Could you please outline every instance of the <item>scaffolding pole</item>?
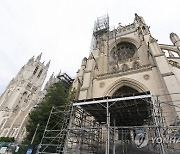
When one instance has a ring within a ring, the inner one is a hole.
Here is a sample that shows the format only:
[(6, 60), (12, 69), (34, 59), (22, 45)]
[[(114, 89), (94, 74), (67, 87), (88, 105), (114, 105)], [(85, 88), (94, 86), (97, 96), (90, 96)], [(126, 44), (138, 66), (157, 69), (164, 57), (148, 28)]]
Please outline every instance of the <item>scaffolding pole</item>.
[(110, 146), (110, 116), (109, 107), (109, 103), (107, 100), (106, 108), (107, 122), (106, 120), (107, 132), (107, 140), (106, 143), (107, 141), (106, 146), (106, 154), (109, 154)]
[[(168, 135), (168, 131), (163, 133), (163, 130), (170, 129), (173, 131), (176, 131), (175, 135), (178, 135), (179, 127), (175, 126), (168, 126), (160, 125), (161, 121), (161, 111), (158, 102), (154, 100), (152, 95), (149, 94), (143, 95), (114, 98), (109, 97), (101, 99), (96, 99), (74, 103), (70, 107), (66, 108), (63, 112), (65, 114), (63, 127), (57, 131), (56, 136), (47, 136), (47, 133), (54, 132), (53, 128), (49, 129), (48, 124), (53, 116), (55, 114), (59, 113), (58, 108), (53, 108), (50, 114), (43, 138), (41, 142), (41, 149), (38, 154), (48, 153), (57, 154), (70, 154), (74, 153), (79, 154), (93, 154), (102, 153), (109, 154), (124, 153), (132, 152), (130, 148), (135, 145), (134, 141), (134, 137), (138, 132), (139, 130), (143, 131), (147, 131), (149, 137), (164, 138)], [(137, 112), (137, 116), (141, 116), (144, 114), (144, 110), (143, 106), (137, 106), (145, 103), (149, 104), (149, 108), (146, 109), (148, 114), (148, 122), (144, 121), (143, 125), (119, 125), (118, 120), (121, 116), (129, 116), (129, 118), (133, 115), (133, 110), (131, 114), (127, 112), (126, 115), (121, 115), (122, 111), (128, 109), (134, 105), (133, 109)], [(165, 151), (164, 143), (153, 144), (150, 139), (146, 150), (153, 153), (160, 154), (170, 154)], [(49, 143), (44, 142), (47, 138)], [(116, 110), (123, 110), (119, 112), (116, 112)], [(52, 148), (57, 150), (52, 152)], [(146, 153), (146, 151), (142, 151), (144, 152), (139, 153)], [(153, 152), (153, 148), (156, 150)], [(136, 149), (137, 151), (142, 149)], [(118, 116), (115, 114), (119, 114)]]
[[(158, 136), (158, 137), (162, 138), (159, 127), (161, 126), (159, 125), (158, 120), (159, 120), (157, 115), (156, 112), (157, 109), (156, 108), (155, 102), (152, 96), (152, 100), (151, 98), (153, 104), (153, 108), (152, 111), (154, 123), (156, 127), (156, 132)], [(159, 149), (159, 153), (161, 154), (165, 154), (166, 153), (165, 150), (163, 143), (161, 142), (162, 143), (158, 143)]]

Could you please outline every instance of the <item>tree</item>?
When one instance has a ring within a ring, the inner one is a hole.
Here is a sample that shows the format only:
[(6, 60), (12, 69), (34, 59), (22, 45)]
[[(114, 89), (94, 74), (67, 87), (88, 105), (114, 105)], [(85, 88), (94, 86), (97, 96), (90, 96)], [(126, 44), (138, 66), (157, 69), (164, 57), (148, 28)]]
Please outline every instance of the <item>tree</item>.
[[(32, 111), (29, 115), (29, 119), (28, 123), (26, 127), (27, 132), (27, 136), (24, 141), (24, 143), (28, 144), (32, 142), (31, 141), (37, 126), (39, 123), (39, 127), (38, 129), (33, 143), (35, 144), (39, 144), (41, 140), (46, 124), (51, 110), (53, 106), (64, 106), (69, 103), (70, 103), (69, 96), (69, 92), (70, 88), (65, 87), (62, 81), (58, 81), (60, 82), (54, 84), (48, 89), (47, 94), (43, 100), (39, 105), (39, 106)], [(55, 125), (58, 117), (51, 120), (50, 125), (52, 125), (52, 127)], [(62, 115), (58, 115), (62, 118), (63, 118)], [(61, 124), (60, 124), (56, 127), (60, 127)]]
[(15, 141), (14, 137), (0, 137), (0, 142), (14, 142)]

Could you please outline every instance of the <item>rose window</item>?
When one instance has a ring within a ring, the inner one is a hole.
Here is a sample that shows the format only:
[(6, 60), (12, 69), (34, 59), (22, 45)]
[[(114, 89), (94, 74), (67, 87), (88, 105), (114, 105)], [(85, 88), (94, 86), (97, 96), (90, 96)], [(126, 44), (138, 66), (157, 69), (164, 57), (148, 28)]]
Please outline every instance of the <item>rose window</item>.
[(113, 59), (117, 61), (121, 61), (126, 60), (130, 58), (133, 58), (137, 49), (135, 46), (135, 45), (132, 44), (127, 42), (123, 42), (118, 44), (116, 45), (118, 46), (116, 46), (111, 50), (112, 56)]

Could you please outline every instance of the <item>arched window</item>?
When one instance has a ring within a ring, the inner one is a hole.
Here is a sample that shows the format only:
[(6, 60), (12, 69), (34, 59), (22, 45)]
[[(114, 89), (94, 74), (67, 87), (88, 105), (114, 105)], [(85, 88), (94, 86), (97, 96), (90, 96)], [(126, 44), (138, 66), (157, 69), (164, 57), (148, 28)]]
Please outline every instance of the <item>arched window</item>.
[(37, 66), (34, 70), (33, 74), (35, 75), (39, 67)]
[(139, 69), (140, 67), (140, 66), (139, 62), (135, 61), (133, 64), (133, 69)]
[(124, 72), (128, 70), (129, 68), (127, 64), (123, 64), (122, 67), (122, 71)]
[(43, 71), (42, 69), (41, 69), (37, 77), (40, 77)]

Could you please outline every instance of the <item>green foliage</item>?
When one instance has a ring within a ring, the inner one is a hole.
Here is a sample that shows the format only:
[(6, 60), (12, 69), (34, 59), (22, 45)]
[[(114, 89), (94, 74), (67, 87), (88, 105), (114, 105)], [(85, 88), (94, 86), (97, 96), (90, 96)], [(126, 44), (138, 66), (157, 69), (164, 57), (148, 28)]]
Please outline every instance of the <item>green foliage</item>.
[[(25, 137), (24, 143), (29, 144), (31, 141), (37, 126), (38, 123), (39, 125), (33, 144), (39, 144), (41, 140), (46, 124), (51, 110), (53, 106), (64, 106), (64, 105), (69, 103), (70, 102), (68, 97), (69, 95), (69, 89), (66, 89), (62, 83), (60, 81), (49, 88), (47, 94), (43, 100), (42, 103), (38, 104), (40, 105), (32, 111), (29, 116), (29, 121), (26, 127), (28, 133), (26, 139)], [(56, 117), (52, 118), (49, 125), (52, 127), (56, 124), (58, 120), (64, 118), (60, 115), (59, 115)], [(57, 126), (55, 127), (60, 127), (61, 123)]]
[(0, 137), (0, 142), (14, 142), (15, 141), (14, 137)]

